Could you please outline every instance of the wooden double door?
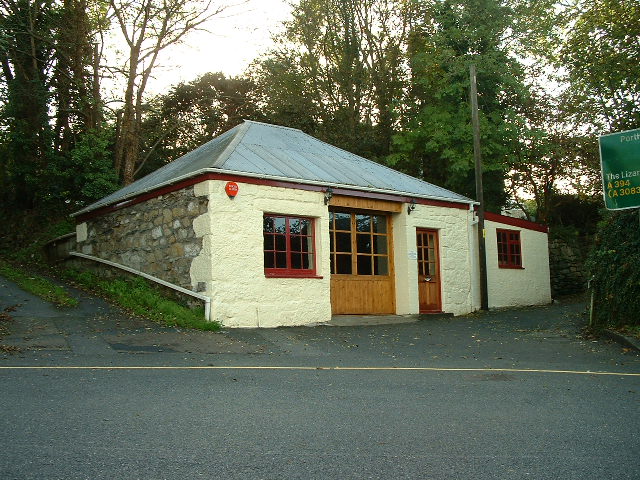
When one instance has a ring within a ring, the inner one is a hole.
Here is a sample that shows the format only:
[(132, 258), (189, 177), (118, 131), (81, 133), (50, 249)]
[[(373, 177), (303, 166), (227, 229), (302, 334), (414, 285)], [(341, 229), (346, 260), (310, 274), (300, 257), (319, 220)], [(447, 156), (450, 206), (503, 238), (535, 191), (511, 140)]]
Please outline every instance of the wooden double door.
[(418, 274), (419, 313), (436, 313), (442, 311), (440, 266), (438, 234), (437, 230), (423, 229), (417, 229), (416, 235)]
[(331, 302), (333, 314), (395, 314), (395, 305), (394, 272), (391, 223), (389, 215), (385, 212), (361, 211), (346, 209), (335, 209), (330, 211), (331, 267)]

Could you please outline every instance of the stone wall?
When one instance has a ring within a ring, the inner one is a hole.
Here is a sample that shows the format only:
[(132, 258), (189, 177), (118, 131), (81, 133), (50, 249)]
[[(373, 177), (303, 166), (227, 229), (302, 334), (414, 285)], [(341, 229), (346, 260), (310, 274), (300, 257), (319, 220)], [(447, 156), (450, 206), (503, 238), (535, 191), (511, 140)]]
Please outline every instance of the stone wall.
[(568, 295), (582, 292), (586, 290), (587, 275), (584, 267), (585, 257), (584, 251), (578, 244), (572, 245), (560, 238), (555, 238), (550, 241), (549, 246), (551, 281), (551, 286), (553, 297), (557, 296)]
[(194, 187), (187, 187), (93, 219), (77, 226), (78, 251), (87, 254), (128, 266), (188, 289), (199, 290), (192, 282), (190, 272), (193, 259), (199, 255), (202, 249), (202, 238), (197, 236), (193, 227), (194, 219), (205, 213), (208, 207), (208, 197), (195, 197)]

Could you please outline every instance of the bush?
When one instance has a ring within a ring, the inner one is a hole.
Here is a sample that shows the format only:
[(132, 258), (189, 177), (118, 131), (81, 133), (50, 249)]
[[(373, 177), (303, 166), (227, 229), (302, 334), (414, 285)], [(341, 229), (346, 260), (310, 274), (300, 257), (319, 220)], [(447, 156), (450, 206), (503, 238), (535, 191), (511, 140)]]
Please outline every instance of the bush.
[(606, 214), (604, 219), (599, 223), (594, 246), (589, 256), (587, 266), (592, 283), (591, 285), (594, 297), (593, 323), (595, 327), (640, 325), (640, 256), (640, 235), (639, 212), (635, 211), (611, 212)]

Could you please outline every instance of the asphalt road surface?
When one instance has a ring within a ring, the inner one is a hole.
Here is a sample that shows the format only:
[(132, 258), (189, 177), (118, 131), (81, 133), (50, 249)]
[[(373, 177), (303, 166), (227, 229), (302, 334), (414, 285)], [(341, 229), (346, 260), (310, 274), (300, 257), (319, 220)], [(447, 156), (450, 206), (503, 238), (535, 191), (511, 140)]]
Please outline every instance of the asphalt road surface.
[(212, 334), (164, 329), (122, 314), (98, 300), (83, 296), (79, 309), (61, 312), (20, 291), (8, 282), (0, 280), (0, 310), (11, 308), (10, 332), (0, 343), (22, 348), (22, 352), (0, 355), (0, 391), (3, 404), (0, 416), (0, 478), (5, 479), (509, 479), (640, 479), (640, 356), (621, 346), (581, 336), (584, 306), (579, 301), (457, 318), (437, 318), (401, 325), (238, 330)]

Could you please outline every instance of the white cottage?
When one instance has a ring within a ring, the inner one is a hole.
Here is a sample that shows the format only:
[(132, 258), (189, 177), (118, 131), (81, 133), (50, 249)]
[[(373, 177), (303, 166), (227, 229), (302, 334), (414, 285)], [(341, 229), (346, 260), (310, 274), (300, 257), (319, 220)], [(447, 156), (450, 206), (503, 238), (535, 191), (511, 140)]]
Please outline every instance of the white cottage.
[[(295, 129), (247, 121), (134, 183), (76, 213), (78, 250), (83, 256), (114, 262), (211, 298), (210, 318), (230, 327), (268, 327), (324, 323), (337, 314), (411, 314), (445, 312), (458, 315), (475, 311), (480, 305), (475, 201), (332, 146)], [(486, 230), (489, 307), (545, 304), (551, 302), (546, 227), (534, 223), (487, 213)]]

